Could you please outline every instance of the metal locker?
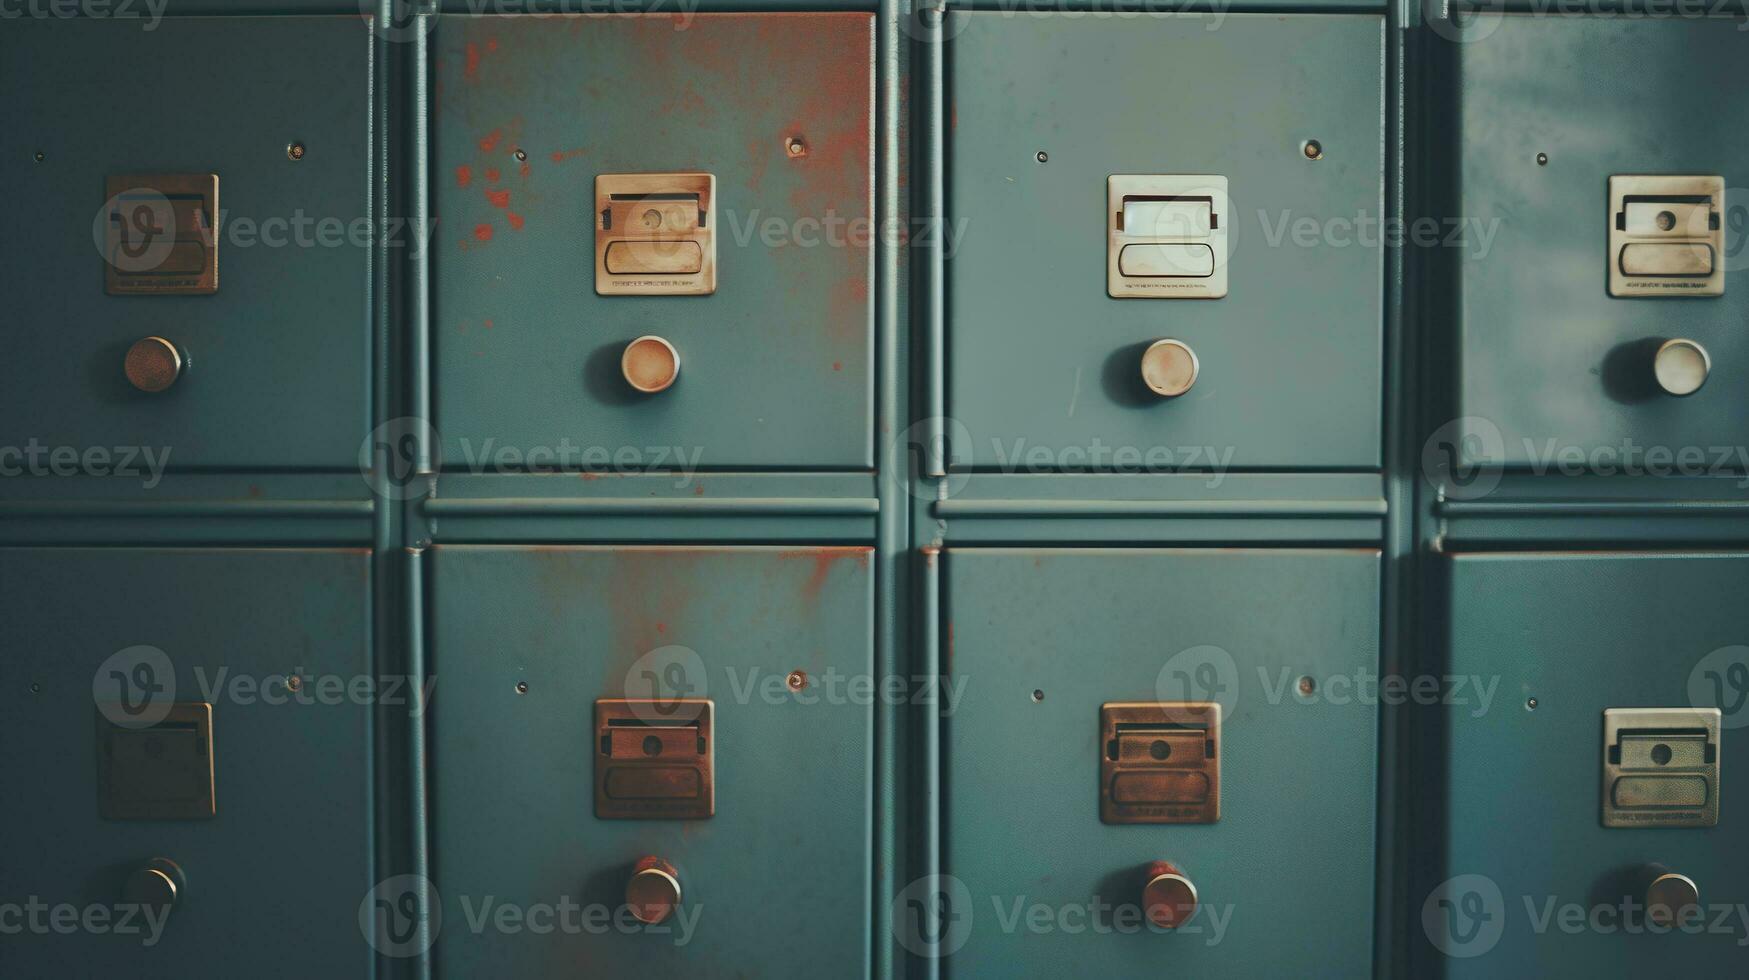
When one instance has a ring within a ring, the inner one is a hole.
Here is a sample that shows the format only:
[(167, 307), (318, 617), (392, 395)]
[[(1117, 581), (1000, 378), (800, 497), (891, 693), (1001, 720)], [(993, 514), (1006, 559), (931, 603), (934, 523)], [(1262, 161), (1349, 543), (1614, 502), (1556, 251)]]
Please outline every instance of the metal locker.
[[(950, 549), (944, 555), (944, 870), (949, 907), (938, 928), (917, 924), (930, 896), (902, 893), (894, 915), (908, 937), (936, 935), (949, 975), (977, 977), (1173, 971), (1195, 976), (1366, 975), (1371, 960), (1377, 702), (1351, 684), (1377, 674), (1379, 558), (1372, 550)], [(1106, 800), (1186, 802), (1194, 797), (1167, 783), (1161, 792), (1110, 781), (1109, 760), (1166, 761), (1180, 758), (1182, 732), (1219, 732), (1201, 771), (1218, 776), (1218, 812), (1107, 811)], [(1139, 918), (1154, 902), (1160, 861), (1172, 866), (1165, 879), (1188, 878), (1198, 904), (1171, 932)], [(1101, 743), (1110, 706), (1160, 703), (1217, 705), (1218, 726), (1202, 711), (1115, 719), (1118, 740), (1140, 733), (1139, 753)]]
[[(1444, 879), (1412, 908), (1453, 978), (1541, 972), (1572, 976), (1633, 974), (1723, 976), (1738, 973), (1744, 960), (1742, 912), (1749, 860), (1735, 843), (1746, 832), (1745, 810), (1723, 781), (1740, 761), (1749, 649), (1741, 646), (1741, 597), (1749, 584), (1749, 557), (1736, 553), (1545, 552), (1521, 554), (1459, 554), (1450, 559), (1450, 672), (1457, 676), (1499, 676), (1501, 690), (1491, 710), (1448, 712), (1444, 794), (1449, 814)], [(1644, 728), (1648, 750), (1634, 767), (1629, 727), (1606, 727), (1624, 709), (1665, 709)], [(1646, 916), (1657, 906), (1699, 919), (1666, 921), (1661, 931), (1648, 928)], [(1677, 791), (1641, 792), (1655, 778)], [(1630, 826), (1611, 826), (1619, 809), (1634, 819)], [(1714, 822), (1686, 807), (1711, 804)], [(1674, 898), (1666, 885), (1695, 890)]]
[(545, 449), (562, 469), (715, 467), (867, 468), (872, 462), (873, 90), (873, 17), (866, 14), (763, 14), (443, 18), (435, 33), (434, 203), (439, 225), (433, 247), (435, 416), (445, 465), (461, 469), (494, 465), (494, 448)]
[(8, 91), (33, 94), (13, 105), (0, 156), (0, 178), (12, 192), (13, 244), (7, 262), (17, 290), (0, 384), (23, 411), (7, 412), (0, 441), (10, 447), (161, 447), (171, 469), (302, 468), (353, 469), (369, 425), (371, 278), (376, 226), (371, 206), (373, 69), (369, 26), (356, 17), (166, 18), (144, 31), (136, 20), (30, 18), (0, 32), (0, 74)]
[(995, 11), (952, 14), (947, 45), (948, 121), (946, 412), (955, 422), (954, 465), (1008, 472), (1123, 466), (1118, 450), (1134, 454), (1148, 470), (1208, 467), (1203, 452), (1229, 467), (1352, 468), (1378, 466), (1382, 367), (1382, 18), (1375, 16), (1142, 15), (1087, 16), (1065, 13), (1015, 17)]
[(375, 957), (360, 930), (358, 904), (373, 882), (370, 700), (349, 695), (370, 679), (369, 557), (363, 550), (53, 549), (0, 548), (0, 605), (11, 641), (0, 665), (0, 696), (13, 736), (0, 743), (0, 778), (10, 789), (7, 859), (0, 865), (0, 897), (10, 913), (0, 966), (9, 976), (120, 975), (155, 978), (222, 978), (239, 973), (369, 978)]
[[(1458, 213), (1472, 223), (1470, 239), (1448, 260), (1457, 271), (1458, 433), (1463, 461), (1559, 474), (1588, 472), (1693, 475), (1744, 469), (1738, 450), (1749, 437), (1749, 345), (1741, 329), (1749, 310), (1749, 287), (1737, 280), (1748, 263), (1749, 109), (1715, 94), (1734, 89), (1749, 51), (1749, 38), (1733, 18), (1531, 17), (1482, 17), (1472, 43), (1459, 44)], [(1634, 256), (1652, 251), (1696, 258), (1711, 272), (1645, 269)], [(1644, 227), (1630, 227), (1630, 212), (1644, 212)], [(1624, 267), (1660, 274), (1624, 277)]]
[[(500, 972), (537, 976), (575, 971), (736, 976), (749, 971), (788, 976), (865, 976), (869, 946), (871, 730), (878, 691), (870, 689), (873, 589), (868, 548), (666, 547), (514, 547), (447, 545), (432, 552), (433, 665), (443, 690), (432, 716), (434, 859), (442, 915), (433, 957), (445, 976)], [(529, 917), (507, 928), (494, 917), (505, 907)], [(651, 922), (627, 917), (620, 909), (660, 909)]]

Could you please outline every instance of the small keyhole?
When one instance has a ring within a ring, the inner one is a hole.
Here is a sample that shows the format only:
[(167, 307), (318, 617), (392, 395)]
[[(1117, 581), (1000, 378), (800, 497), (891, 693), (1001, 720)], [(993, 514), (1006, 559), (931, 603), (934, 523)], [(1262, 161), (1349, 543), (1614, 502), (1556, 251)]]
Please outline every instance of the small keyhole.
[(643, 741), (642, 748), (646, 756), (656, 756), (660, 754), (662, 749), (662, 744), (660, 739), (653, 735), (649, 735)]
[(1171, 755), (1171, 747), (1169, 743), (1164, 740), (1156, 740), (1150, 746), (1149, 752), (1152, 758), (1158, 761), (1164, 761)]
[(1666, 765), (1671, 761), (1673, 754), (1671, 749), (1668, 745), (1660, 743), (1654, 746), (1651, 752), (1651, 758), (1654, 763), (1660, 766)]
[(1655, 218), (1658, 229), (1665, 231), (1670, 231), (1675, 227), (1676, 221), (1675, 215), (1669, 211), (1661, 211)]

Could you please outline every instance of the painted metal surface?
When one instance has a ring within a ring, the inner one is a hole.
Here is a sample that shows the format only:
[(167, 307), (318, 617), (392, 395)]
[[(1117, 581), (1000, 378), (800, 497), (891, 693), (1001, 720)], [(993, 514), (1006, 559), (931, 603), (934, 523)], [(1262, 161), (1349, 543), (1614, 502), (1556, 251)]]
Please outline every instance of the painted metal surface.
[[(1740, 553), (1550, 552), (1515, 555), (1460, 554), (1450, 560), (1450, 672), (1501, 679), (1490, 711), (1450, 711), (1444, 771), (1451, 818), (1445, 872), (1453, 886), (1430, 896), (1422, 914), (1434, 943), (1446, 954), (1446, 975), (1453, 978), (1510, 975), (1737, 975), (1745, 964), (1743, 909), (1749, 858), (1738, 844), (1749, 824), (1732, 776), (1741, 774), (1745, 689), (1737, 663), (1749, 662), (1743, 643), (1741, 597), (1749, 586), (1749, 558)], [(1722, 711), (1720, 821), (1713, 828), (1606, 829), (1599, 818), (1603, 713), (1608, 707), (1721, 707)], [(1696, 930), (1650, 934), (1622, 909), (1636, 871), (1659, 863), (1694, 878), (1707, 913)]]
[[(435, 418), (445, 466), (494, 465), (493, 451), (575, 448), (557, 464), (568, 469), (763, 467), (864, 469), (872, 467), (873, 17), (847, 13), (810, 15), (597, 16), (444, 18), (436, 30), (434, 95), (434, 312)], [(713, 174), (717, 189), (717, 287), (709, 296), (599, 296), (594, 283), (594, 182), (598, 174), (684, 171)], [(620, 374), (623, 348), (646, 333), (661, 336), (676, 348), (684, 366), (677, 384), (655, 395), (634, 391)]]
[[(954, 15), (949, 32), (948, 226), (958, 237), (947, 259), (946, 411), (955, 465), (1024, 472), (1070, 469), (1371, 468), (1379, 465), (1383, 247), (1356, 234), (1338, 248), (1336, 232), (1382, 216), (1382, 20), (1373, 16), (1140, 15), (1096, 18), (1044, 14), (1019, 18), (992, 12)], [(1229, 294), (1220, 300), (1116, 300), (1106, 295), (1105, 187), (1112, 174), (1207, 174), (1227, 177), (1231, 202)], [(1166, 401), (1141, 387), (1141, 354), (1167, 336), (1190, 344), (1202, 368), (1194, 390)], [(1324, 158), (1308, 161), (1301, 144), (1320, 140)]]
[[(1679, 453), (1696, 452), (1704, 458), (1682, 465), (1700, 473), (1715, 461), (1708, 448), (1742, 446), (1749, 437), (1749, 344), (1740, 328), (1749, 314), (1749, 288), (1738, 277), (1749, 264), (1749, 115), (1749, 109), (1712, 95), (1735, 88), (1749, 49), (1749, 38), (1733, 18), (1495, 17), (1476, 23), (1477, 38), (1460, 49), (1459, 213), (1472, 221), (1468, 242), (1449, 257), (1460, 280), (1458, 416), (1467, 417), (1460, 442), (1468, 460), (1561, 473), (1600, 467), (1647, 466), (1647, 451), (1666, 453), (1663, 470), (1673, 473)], [(1697, 174), (1722, 176), (1727, 189), (1722, 264), (1727, 270), (1723, 297), (1684, 299), (1613, 298), (1608, 293), (1609, 178), (1625, 174)], [(1675, 398), (1656, 389), (1651, 361), (1659, 343), (1678, 336), (1705, 345), (1714, 366), (1705, 386), (1687, 398)], [(1726, 468), (1739, 472), (1745, 463), (1732, 457)]]
[[(8, 277), (31, 288), (16, 290), (9, 310), (8, 355), (0, 365), (0, 385), (23, 411), (9, 411), (0, 425), (0, 445), (50, 447), (150, 447), (167, 451), (172, 468), (352, 468), (368, 425), (373, 224), (370, 200), (373, 69), (370, 30), (357, 17), (165, 19), (146, 31), (137, 20), (14, 19), (0, 36), (0, 76), (7, 91), (39, 93), (14, 105), (3, 138), (0, 169), (16, 234), (7, 254)], [(158, 296), (105, 295), (104, 257), (95, 241), (110, 175), (201, 172), (220, 176), (219, 289), (215, 295)], [(124, 355), (135, 340), (160, 335), (184, 349), (186, 373), (170, 390), (151, 395), (133, 389), (123, 374)], [(221, 84), (216, 58), (222, 52), (239, 59)], [(306, 146), (302, 160), (288, 158), (293, 142)]]
[[(1371, 968), (1376, 704), (1341, 700), (1341, 682), (1377, 670), (1379, 557), (1372, 551), (949, 549), (945, 554), (945, 674), (962, 695), (944, 720), (945, 870), (960, 893), (940, 941), (949, 975), (975, 977), (1155, 972), (1169, 962), (1174, 972), (1200, 976), (1302, 975), (1341, 976), (1363, 975)], [(1120, 826), (1100, 822), (1100, 706), (1108, 701), (1218, 701), (1224, 708), (1220, 822), (1206, 825)], [(1182, 867), (1202, 893), (1203, 910), (1175, 934), (1138, 929), (1139, 871), (1156, 859)], [(1301, 676), (1315, 678), (1316, 696), (1298, 694)], [(1121, 931), (1120, 905), (1130, 905), (1129, 931)]]
[[(874, 582), (869, 548), (656, 548), (439, 546), (430, 553), (431, 664), (442, 690), (432, 716), (434, 868), (444, 905), (435, 963), (441, 976), (558, 974), (858, 976), (869, 972), (872, 723), (876, 702), (869, 697)], [(715, 816), (701, 820), (602, 820), (595, 817), (593, 739), (596, 698), (708, 698), (715, 704)], [(480, 920), (489, 902), (525, 909), (570, 903), (611, 913), (622, 906), (634, 862), (655, 855), (679, 868), (684, 899), (673, 920), (656, 929), (600, 921), (594, 931), (508, 932)], [(797, 670), (807, 676), (800, 691), (791, 682)]]
[[(12, 736), (0, 743), (0, 778), (9, 788), (5, 860), (0, 862), (0, 900), (24, 910), (33, 897), (45, 907), (70, 906), (78, 917), (72, 929), (48, 911), (9, 920), (0, 965), (6, 976), (227, 977), (242, 973), (368, 978), (373, 955), (359, 928), (358, 906), (373, 883), (370, 706), (332, 688), (370, 677), (369, 555), (364, 550), (0, 549), (0, 612), (8, 626), (7, 655), (0, 659), (0, 688)], [(207, 820), (111, 821), (97, 815), (97, 694), (148, 710), (173, 700), (211, 703), (216, 815)], [(126, 877), (154, 857), (169, 857), (187, 873), (187, 892), (156, 932), (139, 913), (122, 929)], [(304, 678), (300, 694), (288, 694), (282, 678), (292, 673)], [(156, 648), (163, 659), (125, 652), (143, 645)], [(86, 918), (91, 907), (105, 911), (104, 920)]]

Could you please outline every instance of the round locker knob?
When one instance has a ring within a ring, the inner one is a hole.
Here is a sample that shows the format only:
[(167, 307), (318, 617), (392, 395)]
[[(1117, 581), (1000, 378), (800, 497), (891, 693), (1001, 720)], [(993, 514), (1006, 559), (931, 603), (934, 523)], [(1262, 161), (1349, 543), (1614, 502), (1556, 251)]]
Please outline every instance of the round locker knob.
[(668, 918), (681, 901), (681, 888), (676, 869), (669, 863), (653, 856), (647, 856), (637, 862), (626, 888), (626, 903), (633, 917), (646, 924), (659, 924)]
[(137, 340), (129, 349), (124, 360), (124, 371), (129, 382), (138, 390), (149, 393), (158, 393), (166, 390), (176, 383), (186, 367), (186, 359), (174, 343), (162, 337), (152, 336)]
[(128, 904), (169, 910), (173, 909), (186, 890), (186, 881), (183, 871), (175, 862), (165, 858), (153, 858), (145, 865), (131, 873), (124, 887), (124, 901)]
[(1667, 927), (1680, 923), (1694, 914), (1700, 903), (1698, 889), (1694, 881), (1686, 876), (1663, 869), (1658, 869), (1651, 874), (1644, 896), (1647, 917), (1654, 924)]
[(646, 334), (628, 344), (622, 356), (622, 372), (629, 385), (638, 391), (651, 394), (667, 390), (677, 379), (680, 368), (680, 357), (673, 345), (661, 337)]
[(1150, 922), (1161, 928), (1176, 928), (1194, 916), (1198, 906), (1198, 893), (1194, 884), (1175, 866), (1165, 861), (1156, 861), (1147, 868), (1147, 879), (1143, 892), (1143, 909)]
[(1710, 358), (1704, 347), (1693, 341), (1679, 338), (1666, 341), (1657, 350), (1654, 361), (1654, 371), (1659, 387), (1667, 393), (1676, 396), (1690, 395), (1701, 388), (1710, 373)]
[(1164, 398), (1176, 397), (1188, 392), (1195, 382), (1199, 372), (1198, 358), (1188, 345), (1176, 339), (1162, 339), (1150, 345), (1142, 355), (1141, 372), (1143, 381), (1152, 392)]

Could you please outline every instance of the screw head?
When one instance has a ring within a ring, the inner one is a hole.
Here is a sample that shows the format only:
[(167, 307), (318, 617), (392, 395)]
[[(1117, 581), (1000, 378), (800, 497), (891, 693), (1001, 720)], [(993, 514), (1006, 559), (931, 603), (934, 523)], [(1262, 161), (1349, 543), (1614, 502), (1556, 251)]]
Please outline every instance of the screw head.
[(1305, 158), (1312, 161), (1316, 161), (1322, 158), (1324, 152), (1320, 141), (1315, 139), (1309, 139), (1302, 145), (1302, 151)]
[(285, 687), (290, 692), (297, 693), (302, 687), (302, 677), (296, 674), (291, 674), (286, 676), (285, 681)]
[(1538, 699), (1534, 697), (1529, 697), (1525, 703), (1526, 709), (1534, 711), (1538, 706)]
[(44, 162), (46, 158), (46, 154), (42, 151), (38, 151), (34, 153), (34, 160), (39, 163)]
[(529, 689), (529, 685), (524, 681), (518, 681), (514, 688), (517, 694), (522, 695), (527, 693)]
[(306, 146), (301, 142), (292, 142), (286, 146), (287, 158), (293, 161), (299, 161), (303, 159), (306, 153)]
[(786, 150), (789, 156), (794, 157), (799, 157), (807, 154), (807, 146), (803, 138), (799, 136), (795, 136), (788, 139), (786, 143)]
[(525, 150), (519, 148), (514, 151), (514, 157), (519, 161), (527, 161), (527, 154)]
[(1039, 150), (1036, 154), (1036, 160), (1040, 163), (1047, 163), (1049, 158), (1048, 153), (1043, 150)]
[(1539, 152), (1536, 156), (1536, 163), (1540, 166), (1545, 166), (1549, 163), (1549, 158), (1546, 152)]
[(1298, 684), (1298, 690), (1301, 695), (1309, 697), (1316, 691), (1316, 681), (1309, 675), (1299, 677)]
[(786, 679), (786, 683), (790, 690), (795, 691), (800, 691), (807, 687), (808, 682), (808, 678), (805, 672), (800, 670), (796, 670), (789, 673)]

